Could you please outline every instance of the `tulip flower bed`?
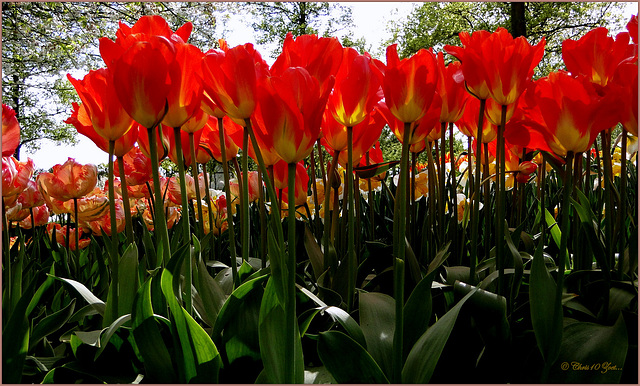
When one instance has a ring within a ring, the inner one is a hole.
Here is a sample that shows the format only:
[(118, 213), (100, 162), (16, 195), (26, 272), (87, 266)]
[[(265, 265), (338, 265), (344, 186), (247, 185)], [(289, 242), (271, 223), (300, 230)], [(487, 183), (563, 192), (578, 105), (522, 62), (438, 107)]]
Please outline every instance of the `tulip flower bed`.
[[(114, 39), (100, 38), (100, 52), (107, 67), (89, 72), (82, 80), (68, 77), (80, 98), (67, 122), (105, 151), (109, 180), (98, 182), (96, 165), (80, 165), (72, 159), (34, 177), (33, 161), (20, 162), (11, 156), (20, 140), (20, 127), (11, 108), (3, 105), (2, 214), (3, 382), (110, 383), (538, 383), (637, 383), (638, 341), (637, 142), (638, 112), (637, 17), (632, 18), (625, 31), (612, 38), (605, 28), (596, 28), (578, 40), (565, 40), (562, 53), (566, 69), (533, 80), (534, 69), (543, 56), (545, 40), (534, 45), (503, 30), (460, 33), (461, 46), (446, 46), (443, 53), (425, 49), (400, 60), (394, 44), (387, 48), (386, 63), (342, 46), (336, 38), (286, 36), (282, 53), (270, 67), (250, 43), (231, 48), (223, 41), (205, 53), (187, 42), (192, 28), (189, 22), (174, 32), (163, 18), (144, 16), (132, 28), (122, 23)], [(387, 125), (403, 146), (400, 160), (383, 159), (379, 138)], [(222, 163), (224, 191), (215, 190), (205, 167)], [(167, 157), (177, 166), (177, 176), (164, 177), (158, 163)], [(468, 137), (466, 152), (454, 154), (455, 135)], [(426, 154), (427, 163), (416, 162), (420, 153)]]

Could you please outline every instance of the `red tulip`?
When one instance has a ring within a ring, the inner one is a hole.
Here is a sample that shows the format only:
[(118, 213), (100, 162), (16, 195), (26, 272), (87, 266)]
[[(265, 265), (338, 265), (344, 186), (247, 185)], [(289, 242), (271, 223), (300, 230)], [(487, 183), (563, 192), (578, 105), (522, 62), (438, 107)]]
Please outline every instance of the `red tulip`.
[(20, 127), (16, 117), (15, 111), (9, 106), (2, 104), (2, 157), (12, 156), (19, 145), (20, 141)]
[(400, 60), (397, 53), (397, 44), (387, 47), (387, 64), (384, 77), (383, 86), (386, 105), (394, 116), (404, 123), (416, 122), (426, 114), (434, 98), (438, 76), (437, 66), (435, 56), (432, 51), (423, 49), (420, 50), (410, 58)]
[[(361, 158), (378, 140), (386, 123), (385, 119), (380, 112), (376, 109), (366, 117), (364, 121), (353, 127), (353, 156), (352, 163), (357, 164)], [(333, 152), (340, 151), (339, 159), (339, 163), (344, 166), (348, 162), (347, 145), (348, 147), (347, 138), (346, 127), (337, 122), (331, 115), (327, 109), (323, 122), (323, 136), (320, 142)]]
[(631, 20), (627, 23), (626, 27), (632, 40), (634, 44), (638, 45), (638, 20), (637, 15), (632, 15)]
[(199, 146), (205, 149), (219, 162), (228, 162), (237, 157), (239, 147), (236, 143), (242, 143), (243, 138), (243, 128), (228, 117), (224, 116), (223, 120), (226, 150), (226, 159), (222, 161), (222, 155), (220, 145), (220, 140), (218, 123), (218, 119), (212, 116), (206, 123)]
[(601, 27), (590, 31), (577, 41), (570, 39), (563, 41), (562, 46), (562, 55), (566, 68), (573, 76), (582, 75), (592, 82), (604, 87), (611, 80), (618, 65), (624, 60), (635, 55), (633, 46), (629, 45), (629, 33), (621, 33), (615, 38), (608, 36), (608, 29)]
[(477, 98), (486, 100), (491, 96), (488, 83), (488, 75), (484, 64), (488, 61), (491, 54), (490, 49), (490, 42), (489, 38), (491, 33), (487, 31), (482, 30), (471, 33), (464, 31), (458, 34), (463, 47), (447, 45), (443, 46), (446, 52), (460, 60), (466, 86), (469, 92)]
[(53, 173), (41, 173), (38, 177), (37, 181), (43, 185), (47, 194), (61, 201), (66, 201), (75, 198), (80, 198), (91, 192), (96, 185), (97, 181), (97, 170), (96, 166), (91, 164), (83, 165), (76, 162), (73, 158), (69, 158), (64, 164), (53, 165)]
[[(124, 168), (126, 180), (126, 184), (129, 186), (133, 186), (145, 184), (147, 181), (151, 180), (152, 173), (151, 160), (141, 151), (139, 147), (135, 147), (123, 156)], [(118, 160), (116, 160), (114, 166), (115, 176), (122, 178), (120, 175), (119, 170)]]
[(162, 36), (169, 39), (175, 34), (185, 42), (189, 39), (193, 26), (190, 22), (186, 23), (177, 30), (173, 32), (165, 19), (160, 16), (155, 15), (153, 16), (143, 16), (131, 27), (121, 22), (119, 24), (119, 28), (116, 34), (116, 43), (121, 44), (126, 40), (139, 35), (146, 36)]
[(379, 93), (381, 80), (378, 76), (378, 73), (372, 68), (371, 59), (368, 54), (363, 55), (359, 55), (355, 49), (346, 47), (341, 66), (336, 77), (334, 89), (328, 100), (327, 107), (334, 119), (342, 125), (352, 127), (364, 121), (368, 115), (383, 96)]
[[(439, 126), (441, 99), (434, 91), (433, 101), (420, 119), (412, 124), (410, 128), (411, 132), (409, 139), (409, 144), (413, 145), (424, 141), (428, 134), (433, 130), (436, 125)], [(403, 122), (392, 113), (384, 102), (379, 103), (377, 108), (385, 119), (392, 131), (401, 143), (403, 142), (405, 126)]]
[[(167, 137), (163, 134), (163, 130), (162, 126), (159, 126), (155, 133), (156, 137), (156, 149), (157, 157), (159, 161), (163, 160), (168, 154), (169, 145), (169, 141)], [(139, 147), (143, 154), (149, 158), (151, 157), (150, 152), (150, 148), (149, 137), (147, 128), (140, 125), (138, 131), (138, 142)]]
[[(168, 181), (168, 191), (171, 201), (177, 205), (181, 205), (181, 197), (180, 183), (178, 177), (171, 177)], [(193, 177), (187, 174), (185, 176), (187, 199), (190, 200), (196, 200), (196, 195), (195, 182)], [(204, 177), (201, 172), (198, 177), (200, 190), (200, 196), (205, 197), (206, 186), (204, 182)]]
[[(259, 190), (262, 184), (258, 177), (258, 171), (249, 171), (248, 174), (249, 198), (249, 202), (256, 202), (259, 198)], [(238, 184), (238, 180), (234, 178), (229, 181), (231, 195), (235, 197), (240, 197), (240, 188)], [(286, 170), (286, 163), (285, 168)]]
[(638, 64), (630, 61), (625, 61), (618, 66), (614, 74), (612, 81), (608, 83), (608, 87), (607, 94), (614, 95), (618, 97), (621, 108), (620, 122), (628, 132), (635, 136), (638, 136)]
[(543, 133), (551, 149), (559, 156), (564, 156), (569, 152), (579, 153), (589, 149), (599, 132), (612, 127), (617, 123), (619, 107), (614, 98), (608, 96), (600, 97), (590, 82), (586, 78), (577, 79), (564, 72), (553, 72), (547, 77), (542, 78), (535, 82), (527, 96), (532, 98), (529, 105), (538, 105), (544, 122)]
[(30, 179), (34, 171), (34, 165), (32, 160), (29, 157), (26, 162), (21, 162), (11, 156), (12, 157), (2, 157), (2, 196), (4, 197), (13, 196), (18, 194), (27, 188)]
[[(319, 82), (308, 73), (304, 68), (294, 67), (286, 70), (282, 75), (265, 79), (261, 84), (258, 94), (259, 103), (255, 113), (255, 118), (266, 131), (267, 135), (262, 138), (268, 149), (272, 148), (286, 163), (296, 163), (309, 155), (319, 135), (322, 118), (328, 96), (328, 90), (322, 93)], [(260, 135), (260, 131), (256, 130), (256, 134)]]
[(268, 75), (268, 66), (251, 44), (247, 43), (233, 48), (225, 52), (211, 50), (204, 55), (202, 66), (203, 73), (204, 89), (217, 106), (232, 118), (244, 120), (251, 117), (256, 105), (257, 81)]
[(299, 36), (293, 39), (293, 35), (289, 32), (284, 40), (282, 53), (278, 57), (271, 67), (271, 75), (282, 75), (289, 67), (303, 67), (314, 77), (319, 81), (323, 92), (327, 87), (331, 89), (330, 81), (330, 77), (336, 75), (343, 59), (343, 48), (337, 38), (333, 37), (321, 37), (319, 38), (315, 35), (305, 35)]
[[(295, 188), (295, 205), (303, 205), (307, 200), (308, 187), (309, 179), (309, 175), (304, 165), (303, 161), (296, 163)], [(274, 167), (274, 174), (275, 186), (276, 186), (278, 196), (282, 191), (282, 201), (288, 204), (288, 166), (286, 162), (280, 161)]]
[(465, 106), (470, 97), (464, 86), (464, 76), (461, 68), (462, 64), (456, 61), (451, 63), (445, 68), (443, 52), (438, 52), (437, 57), (437, 66), (439, 74), (438, 76), (437, 91), (442, 101), (440, 118), (440, 122), (455, 122), (460, 119), (464, 111)]
[[(109, 140), (98, 134), (95, 130), (90, 117), (84, 104), (79, 105), (73, 101), (72, 106), (73, 106), (72, 115), (64, 122), (73, 125), (80, 134), (84, 135), (93, 141), (99, 148), (105, 152), (109, 153)], [(131, 150), (138, 138), (139, 126), (141, 126), (131, 119), (133, 125), (130, 130), (116, 140), (115, 141), (114, 153), (117, 157), (122, 156)]]
[(37, 184), (34, 180), (29, 180), (27, 186), (18, 196), (18, 202), (23, 206), (21, 207), (26, 209), (40, 206), (45, 204), (44, 198), (38, 189)]
[(94, 71), (91, 71), (81, 80), (74, 79), (69, 73), (66, 78), (71, 82), (82, 101), (94, 130), (101, 136), (110, 141), (114, 141), (120, 138), (133, 128), (135, 122), (122, 107), (117, 96), (112, 72), (105, 68)]
[[(478, 120), (480, 108), (480, 101), (475, 98), (471, 98), (468, 102), (461, 118), (456, 123), (456, 125), (460, 131), (462, 133), (468, 137), (476, 137), (478, 126)], [(488, 143), (494, 140), (497, 136), (498, 127), (488, 119), (484, 119), (483, 122), (482, 143)]]
[(175, 59), (169, 67), (169, 75), (171, 79), (171, 86), (169, 94), (167, 96), (167, 104), (168, 110), (162, 122), (166, 125), (174, 128), (183, 126), (186, 122), (200, 111), (203, 89), (201, 78), (201, 64), (203, 53), (196, 47), (190, 44), (182, 43), (175, 43)]

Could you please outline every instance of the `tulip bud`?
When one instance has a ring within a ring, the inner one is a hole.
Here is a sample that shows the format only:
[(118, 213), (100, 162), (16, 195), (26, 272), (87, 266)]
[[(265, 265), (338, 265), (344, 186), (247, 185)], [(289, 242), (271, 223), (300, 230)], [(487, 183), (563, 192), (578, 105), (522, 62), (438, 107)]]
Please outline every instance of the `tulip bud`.
[(538, 166), (534, 163), (530, 161), (525, 161), (521, 163), (520, 163), (518, 167), (518, 171), (521, 173), (526, 174), (530, 174), (536, 171)]

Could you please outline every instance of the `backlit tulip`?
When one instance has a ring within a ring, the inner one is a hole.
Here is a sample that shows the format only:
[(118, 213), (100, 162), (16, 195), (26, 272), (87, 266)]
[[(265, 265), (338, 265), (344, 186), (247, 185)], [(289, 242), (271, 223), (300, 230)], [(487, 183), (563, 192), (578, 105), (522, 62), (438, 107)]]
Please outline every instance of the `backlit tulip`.
[[(111, 215), (109, 211), (105, 210), (103, 214), (97, 219), (93, 221), (89, 221), (85, 224), (91, 229), (92, 234), (96, 236), (101, 236), (103, 230), (106, 235), (110, 236), (112, 235), (111, 222)], [(125, 215), (122, 203), (122, 199), (116, 199), (114, 205), (115, 203), (116, 223), (116, 232), (121, 233), (125, 230)]]
[[(170, 193), (169, 198), (177, 205), (181, 205), (181, 198), (180, 183), (178, 177), (171, 177), (168, 181), (168, 193)], [(187, 198), (189, 200), (196, 200), (196, 194), (195, 183), (194, 178), (189, 175), (185, 175)], [(204, 177), (201, 172), (198, 177), (200, 190), (200, 197), (205, 197), (205, 192), (206, 186), (204, 182)]]
[[(48, 223), (47, 226), (47, 232), (51, 238), (55, 229), (56, 242), (64, 247), (67, 247), (66, 237), (67, 233), (67, 226), (62, 226), (56, 223)], [(77, 249), (75, 240), (76, 240), (75, 236), (76, 228), (69, 228), (69, 246), (70, 250), (74, 251)], [(88, 238), (79, 239), (79, 248), (83, 249), (89, 246), (92, 241)]]
[(460, 32), (459, 37), (463, 47), (448, 45), (443, 46), (446, 52), (460, 60), (466, 86), (470, 93), (479, 99), (486, 99), (490, 98), (490, 94), (488, 82), (488, 75), (484, 64), (489, 58), (491, 54), (490, 49), (489, 37), (491, 33), (483, 30), (479, 30), (470, 34), (466, 31)]
[(435, 94), (438, 75), (435, 56), (431, 50), (422, 49), (409, 58), (400, 60), (397, 53), (397, 44), (387, 47), (387, 61), (383, 84), (385, 102), (392, 114), (404, 123), (411, 123), (417, 121), (424, 116), (430, 106)]
[(331, 89), (330, 80), (330, 76), (335, 76), (342, 62), (344, 53), (343, 48), (337, 38), (333, 37), (318, 37), (315, 35), (305, 35), (299, 36), (294, 39), (292, 34), (289, 32), (284, 40), (282, 52), (273, 64), (270, 70), (272, 75), (282, 75), (289, 67), (303, 67), (314, 77), (319, 81), (323, 91), (327, 88)]
[[(353, 127), (353, 157), (352, 162), (355, 164), (359, 163), (362, 157), (376, 142), (379, 138), (386, 122), (379, 110), (375, 110), (367, 116), (364, 121)], [(346, 127), (335, 120), (328, 111), (325, 114), (323, 126), (323, 136), (321, 140), (322, 144), (326, 146), (334, 152), (340, 151), (339, 160), (340, 165), (345, 166), (348, 160), (347, 147), (347, 136)]]
[(42, 173), (38, 176), (38, 180), (45, 188), (47, 193), (51, 196), (62, 201), (66, 201), (75, 198), (80, 198), (92, 191), (97, 182), (97, 170), (96, 166), (91, 164), (83, 165), (76, 162), (73, 158), (69, 158), (64, 164), (53, 165), (53, 173)]
[(612, 79), (617, 66), (620, 62), (634, 55), (633, 47), (629, 45), (629, 33), (621, 33), (615, 38), (608, 36), (608, 30), (603, 27), (598, 27), (590, 31), (578, 40), (566, 39), (562, 44), (562, 56), (567, 70), (573, 75), (582, 75), (592, 82), (603, 87)]
[[(129, 186), (133, 186), (145, 184), (147, 181), (151, 180), (151, 160), (146, 156), (143, 153), (139, 147), (135, 147), (123, 156), (125, 174), (126, 178), (126, 184)], [(120, 177), (119, 169), (118, 160), (116, 160), (114, 166), (115, 176)]]
[(20, 222), (19, 226), (24, 229), (31, 229), (33, 225), (38, 226), (43, 226), (47, 224), (49, 219), (50, 214), (48, 209), (46, 205), (42, 205), (33, 208), (33, 223), (32, 220), (31, 215), (30, 215)]
[[(262, 138), (268, 149), (272, 148), (286, 163), (296, 163), (309, 155), (319, 135), (322, 118), (328, 96), (328, 90), (322, 93), (318, 80), (310, 76), (304, 68), (295, 67), (287, 69), (281, 76), (267, 78), (261, 84), (258, 95), (259, 104), (256, 110), (255, 117), (266, 130), (266, 135)], [(260, 132), (256, 131), (257, 137)]]
[[(473, 98), (468, 101), (462, 116), (456, 123), (456, 125), (460, 131), (462, 133), (468, 137), (475, 137), (477, 133), (479, 112), (480, 108), (480, 100)], [(487, 119), (483, 120), (482, 143), (488, 143), (494, 140), (497, 136), (498, 127)]]
[(200, 147), (206, 149), (217, 162), (227, 162), (237, 157), (239, 147), (236, 143), (242, 143), (243, 132), (243, 128), (228, 117), (224, 116), (223, 120), (226, 150), (226, 159), (223, 161), (220, 146), (220, 136), (217, 118), (211, 117), (206, 124), (200, 142)]
[(535, 82), (527, 96), (533, 98), (531, 104), (540, 106), (540, 111), (545, 124), (543, 133), (551, 149), (559, 156), (566, 156), (568, 152), (578, 153), (586, 151), (590, 148), (598, 133), (615, 125), (618, 121), (617, 116), (619, 106), (615, 103), (615, 99), (606, 96), (602, 98), (597, 94), (595, 89), (587, 79), (577, 79), (564, 72), (553, 72), (547, 77), (542, 78)]
[[(163, 133), (162, 127), (160, 125), (157, 131), (156, 129), (156, 147), (157, 159), (160, 161), (164, 159), (168, 155), (169, 143), (168, 139)], [(142, 153), (149, 158), (151, 157), (150, 152), (150, 146), (149, 139), (148, 130), (141, 125), (140, 124), (138, 131), (138, 139), (137, 143)]]
[[(201, 62), (203, 54), (198, 48), (190, 44), (182, 43), (175, 43), (175, 59), (169, 67), (169, 75), (171, 79), (171, 86), (170, 91), (167, 96), (167, 112), (162, 121), (165, 125), (172, 127), (181, 127), (200, 110), (203, 91), (201, 79)], [(188, 126), (184, 131), (188, 131)]]
[(15, 111), (9, 105), (2, 104), (2, 157), (12, 156), (19, 145), (20, 141), (20, 127), (16, 117)]
[[(303, 161), (296, 163), (295, 186), (295, 205), (303, 205), (307, 200), (307, 196), (309, 179), (309, 175), (304, 165)], [(283, 161), (276, 164), (274, 167), (275, 185), (279, 196), (281, 191), (283, 202), (288, 204), (288, 166), (286, 162)]]
[(630, 61), (626, 61), (618, 66), (615, 72), (612, 80), (608, 85), (607, 93), (612, 94), (617, 96), (621, 105), (621, 109), (620, 122), (626, 130), (634, 136), (638, 137), (638, 64)]
[[(248, 174), (249, 198), (249, 202), (256, 202), (259, 198), (259, 190), (262, 184), (258, 177), (258, 171), (249, 171)], [(237, 198), (240, 196), (240, 188), (238, 184), (238, 180), (235, 178), (229, 180), (230, 190), (231, 195)], [(286, 170), (286, 163), (285, 168)]]
[(37, 184), (34, 180), (29, 180), (27, 186), (18, 196), (18, 201), (22, 206), (22, 207), (27, 209), (39, 206), (44, 205), (44, 199), (42, 195), (38, 189)]
[(228, 115), (233, 118), (240, 119), (250, 118), (256, 105), (257, 81), (268, 75), (268, 66), (251, 44), (237, 46), (225, 52), (219, 51), (209, 51), (204, 56), (202, 66), (203, 73), (204, 89), (215, 103), (219, 107)]
[(440, 122), (455, 122), (460, 119), (464, 111), (465, 106), (470, 97), (464, 86), (464, 75), (463, 75), (460, 62), (453, 62), (446, 66), (444, 62), (444, 56), (442, 52), (438, 52), (437, 57), (437, 67), (439, 73), (437, 87), (437, 91), (441, 99), (441, 107)]
[(29, 157), (26, 162), (21, 162), (11, 156), (8, 157), (2, 157), (2, 196), (4, 197), (13, 196), (18, 194), (27, 188), (30, 179), (34, 171), (34, 163)]
[[(64, 122), (73, 125), (80, 134), (84, 135), (93, 141), (95, 145), (105, 152), (109, 153), (109, 140), (97, 133), (94, 128), (90, 117), (84, 104), (78, 104), (74, 102), (72, 104), (73, 108), (72, 115)], [(114, 141), (114, 155), (118, 156), (122, 156), (132, 149), (138, 137), (139, 124), (132, 120), (133, 125), (130, 130)]]
[(371, 58), (367, 55), (359, 55), (355, 49), (351, 48), (345, 48), (342, 64), (337, 74), (333, 91), (328, 100), (327, 107), (336, 121), (345, 126), (352, 127), (364, 121), (375, 105), (383, 97), (379, 91), (381, 82), (376, 72), (372, 69)]
[(491, 54), (485, 63), (488, 79), (488, 84), (491, 98), (500, 105), (506, 106), (514, 103), (526, 88), (533, 75), (533, 71), (540, 61), (544, 53), (545, 40), (544, 36), (537, 45), (533, 46), (522, 36), (515, 38), (504, 28), (498, 28), (489, 38)]
[(99, 135), (110, 141), (114, 141), (118, 139), (134, 127), (135, 122), (127, 112), (122, 107), (117, 96), (112, 72), (106, 68), (91, 71), (81, 80), (74, 79), (69, 73), (66, 78), (71, 82), (82, 101), (84, 107), (94, 129)]

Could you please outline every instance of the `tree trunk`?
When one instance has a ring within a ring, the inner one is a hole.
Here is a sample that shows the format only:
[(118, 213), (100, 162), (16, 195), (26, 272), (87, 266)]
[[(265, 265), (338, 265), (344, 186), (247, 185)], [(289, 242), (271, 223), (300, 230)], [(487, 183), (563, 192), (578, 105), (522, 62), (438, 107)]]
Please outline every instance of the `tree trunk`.
[(527, 37), (526, 23), (525, 14), (525, 2), (510, 2), (511, 32), (514, 38), (521, 36)]

